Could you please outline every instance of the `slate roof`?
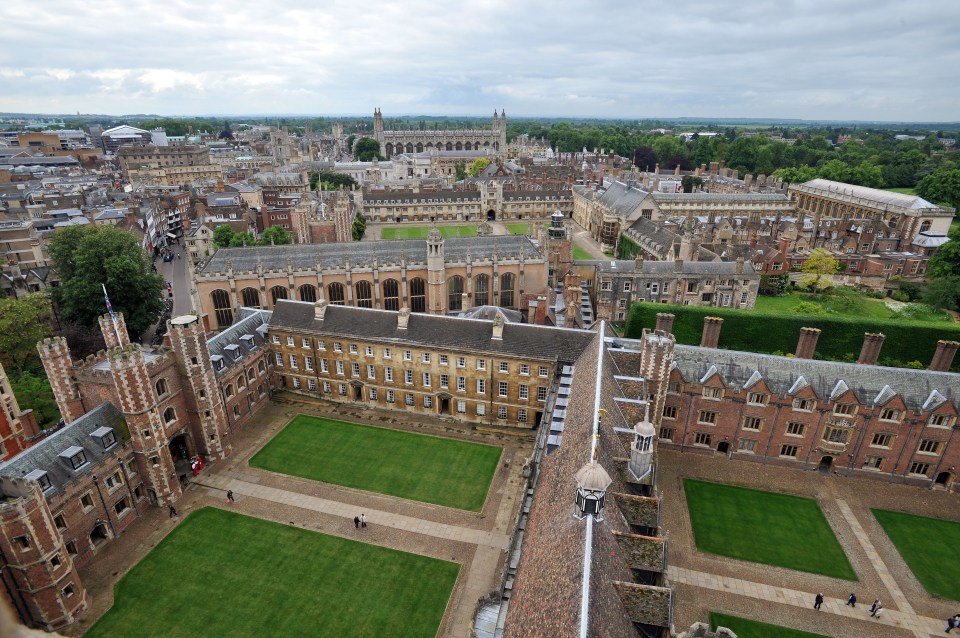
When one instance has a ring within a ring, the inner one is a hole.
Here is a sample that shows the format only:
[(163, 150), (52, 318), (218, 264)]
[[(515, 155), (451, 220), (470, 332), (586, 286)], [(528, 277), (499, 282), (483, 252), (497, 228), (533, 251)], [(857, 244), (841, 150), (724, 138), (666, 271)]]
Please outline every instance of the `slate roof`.
[[(36, 470), (46, 471), (52, 487), (44, 492), (48, 496), (63, 490), (64, 486), (82, 476), (93, 473), (104, 459), (115, 457), (117, 451), (130, 437), (125, 421), (121, 412), (109, 402), (105, 402), (6, 462), (0, 464), (0, 475), (20, 478)], [(75, 471), (68, 462), (59, 455), (71, 447), (82, 448), (88, 462)], [(99, 440), (91, 437), (92, 432), (103, 427), (113, 428), (117, 443), (105, 451)]]
[(820, 400), (828, 400), (837, 384), (841, 380), (854, 392), (861, 404), (872, 405), (887, 385), (903, 399), (908, 409), (921, 410), (934, 391), (955, 405), (960, 404), (960, 374), (794, 358), (683, 345), (676, 345), (675, 350), (675, 364), (686, 381), (699, 381), (713, 366), (728, 386), (743, 387), (757, 371), (772, 391), (783, 396), (787, 395), (801, 377), (812, 389)]
[(615, 180), (599, 197), (599, 201), (609, 207), (621, 217), (628, 217), (650, 193)]
[(828, 192), (828, 194), (846, 194), (854, 197), (872, 201), (879, 205), (892, 205), (914, 210), (925, 209), (936, 209), (940, 207), (918, 196), (910, 195), (823, 179), (819, 178), (802, 183), (802, 187)]
[(689, 203), (708, 202), (715, 203), (732, 202), (755, 203), (761, 202), (778, 203), (786, 203), (790, 199), (784, 194), (744, 193), (710, 193), (706, 192), (688, 193), (671, 193), (656, 192), (652, 194), (656, 202), (674, 202)]
[[(670, 261), (654, 261), (646, 260), (641, 262), (638, 270), (636, 260), (605, 260), (590, 262), (597, 264), (600, 273), (633, 273), (671, 275), (676, 272), (677, 263)], [(728, 262), (718, 261), (684, 261), (681, 267), (681, 274), (691, 274), (736, 275), (737, 263), (732, 261)], [(751, 261), (744, 261), (742, 275), (748, 277), (755, 274)]]
[(314, 318), (315, 304), (307, 302), (283, 300), (277, 302), (269, 324), (271, 329), (276, 328), (330, 335), (345, 339), (352, 337), (402, 345), (434, 347), (439, 351), (473, 351), (571, 363), (577, 358), (595, 334), (590, 331), (554, 328), (527, 324), (508, 323), (504, 325), (502, 339), (492, 339), (492, 321), (414, 313), (410, 315), (407, 329), (398, 329), (398, 312), (335, 305), (327, 307), (323, 321)]
[(659, 224), (641, 217), (631, 224), (628, 230), (636, 234), (640, 237), (648, 238), (659, 245), (664, 249), (669, 247), (679, 240), (679, 235), (667, 229)]
[[(220, 249), (203, 265), (197, 270), (198, 274), (219, 274), (227, 272), (226, 261), (230, 260), (235, 271), (255, 271), (259, 261), (266, 270), (287, 269), (288, 258), (294, 270), (315, 270), (318, 264), (322, 267), (344, 267), (345, 259), (349, 259), (352, 266), (370, 266), (375, 258), (381, 263), (400, 263), (401, 252), (407, 261), (413, 263), (425, 263), (427, 258), (427, 244), (425, 239), (405, 239), (401, 240), (382, 240), (374, 242), (347, 242), (230, 248)], [(464, 262), (468, 253), (476, 260), (484, 259), (496, 252), (499, 259), (519, 259), (522, 254), (525, 260), (535, 261), (542, 258), (540, 251), (530, 239), (523, 235), (472, 237), (451, 237), (444, 240), (445, 262)]]
[[(218, 369), (215, 365), (216, 376), (228, 373), (235, 364), (244, 360), (249, 353), (267, 344), (267, 334), (265, 329), (258, 329), (268, 324), (273, 313), (269, 311), (245, 307), (241, 307), (237, 313), (237, 320), (230, 326), (207, 341), (208, 349), (212, 358), (216, 356), (222, 357), (223, 367)], [(236, 359), (230, 353), (229, 346), (236, 346), (236, 351), (239, 355)], [(249, 336), (253, 338), (241, 338)]]

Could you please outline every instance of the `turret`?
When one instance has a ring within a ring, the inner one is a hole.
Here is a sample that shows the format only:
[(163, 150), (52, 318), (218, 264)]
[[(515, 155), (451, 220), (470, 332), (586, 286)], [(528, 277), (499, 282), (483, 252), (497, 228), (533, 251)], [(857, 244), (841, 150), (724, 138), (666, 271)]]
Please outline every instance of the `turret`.
[(643, 419), (634, 425), (634, 436), (631, 446), (629, 465), (630, 470), (636, 479), (644, 479), (649, 475), (653, 468), (654, 441), (657, 434), (655, 427), (649, 420), (649, 403)]
[(428, 301), (427, 311), (432, 314), (446, 314), (445, 275), (444, 250), (444, 241), (440, 232), (437, 228), (433, 228), (430, 232), (427, 239)]
[(73, 368), (70, 351), (66, 341), (63, 337), (46, 338), (36, 345), (61, 415), (65, 423), (70, 423), (83, 415), (86, 411), (73, 378)]

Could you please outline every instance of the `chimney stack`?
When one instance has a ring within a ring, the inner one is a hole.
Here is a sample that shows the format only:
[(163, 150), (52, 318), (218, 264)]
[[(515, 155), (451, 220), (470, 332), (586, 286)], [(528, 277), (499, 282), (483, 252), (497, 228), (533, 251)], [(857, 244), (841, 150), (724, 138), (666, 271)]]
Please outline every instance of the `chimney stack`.
[(505, 323), (502, 315), (498, 313), (493, 321), (492, 339), (497, 340), (502, 340), (503, 336), (503, 328)]
[(658, 332), (662, 332), (667, 334), (671, 334), (674, 321), (676, 315), (669, 313), (657, 313), (656, 330)]
[(700, 347), (715, 348), (718, 346), (719, 336), (724, 319), (719, 317), (711, 317), (709, 316), (704, 318), (702, 337)]
[(406, 305), (398, 312), (398, 329), (402, 330), (406, 330), (408, 326), (408, 322), (411, 314), (410, 310)]
[(328, 304), (326, 300), (320, 300), (315, 303), (315, 319), (323, 321)]
[(945, 372), (949, 371), (957, 351), (960, 346), (960, 342), (954, 341), (940, 340), (937, 344), (937, 348), (928, 369), (931, 371)]
[(537, 297), (536, 302), (535, 318), (533, 323), (537, 325), (545, 325), (548, 309), (548, 304), (547, 297), (542, 295)]
[(885, 337), (882, 333), (865, 333), (864, 340), (861, 352), (857, 362), (859, 364), (872, 365), (876, 365)]
[(795, 356), (802, 359), (812, 359), (814, 355), (816, 346), (821, 333), (820, 329), (808, 327), (801, 327), (800, 334), (796, 349)]
[(735, 270), (736, 274), (741, 275), (743, 274), (744, 266), (744, 259), (741, 257), (737, 257), (735, 264)]

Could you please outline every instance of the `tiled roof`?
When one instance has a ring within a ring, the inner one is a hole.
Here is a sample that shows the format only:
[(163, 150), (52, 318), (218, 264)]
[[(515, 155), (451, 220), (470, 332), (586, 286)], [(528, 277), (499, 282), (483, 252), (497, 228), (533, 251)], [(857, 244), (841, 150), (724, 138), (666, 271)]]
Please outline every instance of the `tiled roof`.
[[(259, 261), (266, 270), (286, 269), (289, 260), (293, 268), (299, 270), (314, 270), (318, 264), (322, 267), (343, 267), (347, 258), (353, 266), (369, 266), (376, 258), (380, 264), (400, 262), (401, 252), (409, 263), (425, 263), (427, 258), (427, 244), (425, 239), (406, 239), (402, 240), (382, 240), (374, 242), (348, 242), (231, 248), (220, 249), (198, 270), (198, 274), (221, 274), (227, 272), (226, 261), (230, 260), (235, 271), (255, 271)], [(499, 259), (519, 259), (522, 254), (525, 260), (535, 261), (542, 258), (540, 251), (528, 237), (516, 235), (498, 236), (445, 238), (444, 243), (445, 262), (465, 262), (468, 253), (476, 260), (485, 259), (496, 253)]]
[[(272, 315), (272, 311), (241, 307), (238, 311), (237, 321), (229, 327), (208, 340), (207, 344), (211, 357), (220, 355), (224, 364), (223, 368), (215, 370), (218, 376), (229, 371), (235, 363), (241, 361), (252, 351), (263, 346), (267, 341), (266, 331), (257, 329), (267, 325)], [(228, 346), (236, 346), (237, 358), (233, 357), (228, 350)]]
[(938, 206), (918, 196), (910, 195), (823, 179), (815, 179), (803, 183), (802, 186), (808, 189), (823, 191), (829, 194), (846, 194), (856, 198), (868, 200), (880, 205), (892, 205), (910, 209), (924, 209), (939, 208)]
[(352, 337), (415, 346), (436, 348), (440, 351), (473, 351), (571, 363), (578, 358), (595, 333), (581, 330), (552, 328), (527, 324), (508, 323), (504, 325), (502, 339), (492, 339), (492, 325), (490, 321), (414, 313), (410, 315), (407, 329), (398, 329), (398, 312), (334, 305), (327, 307), (322, 321), (314, 318), (315, 305), (307, 302), (282, 300), (277, 303), (269, 323), (271, 329), (276, 328), (332, 335), (346, 339)]
[[(57, 493), (66, 484), (76, 480), (78, 476), (92, 473), (104, 458), (116, 456), (117, 449), (131, 437), (121, 412), (109, 402), (104, 402), (86, 414), (4, 463), (0, 463), (0, 476), (20, 478), (36, 470), (46, 471), (52, 486), (45, 494)], [(70, 448), (82, 448), (88, 463), (74, 471), (66, 460), (59, 455)], [(100, 440), (91, 437), (92, 432), (104, 427), (112, 428), (118, 443), (105, 450)]]
[[(676, 272), (677, 263), (670, 261), (641, 261), (639, 271), (635, 260), (605, 260), (595, 262), (600, 272), (608, 274), (623, 273), (634, 273), (670, 275)], [(737, 263), (733, 261), (726, 262), (720, 261), (684, 261), (681, 266), (680, 273), (685, 274), (697, 274), (736, 275)], [(742, 275), (750, 276), (755, 273), (751, 262), (745, 261), (742, 266)]]
[(622, 217), (627, 217), (632, 213), (649, 194), (649, 193), (621, 182), (615, 181), (599, 196), (599, 201), (609, 207)]
[(671, 193), (653, 192), (653, 196), (656, 202), (701, 203), (699, 202), (720, 203), (730, 202), (741, 203), (789, 203), (789, 198), (784, 194), (744, 193), (711, 193), (707, 192), (687, 193)]

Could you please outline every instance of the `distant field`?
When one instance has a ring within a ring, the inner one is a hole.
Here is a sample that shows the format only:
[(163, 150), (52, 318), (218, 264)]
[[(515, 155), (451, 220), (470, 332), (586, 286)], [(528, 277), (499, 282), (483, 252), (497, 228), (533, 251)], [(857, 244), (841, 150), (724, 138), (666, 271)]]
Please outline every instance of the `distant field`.
[[(392, 226), (381, 229), (381, 239), (426, 239), (433, 226)], [(477, 229), (476, 225), (457, 225), (453, 226), (436, 226), (443, 237), (473, 237), (477, 235)]]
[(915, 188), (888, 188), (883, 190), (885, 190), (898, 193), (910, 195), (917, 195)]

